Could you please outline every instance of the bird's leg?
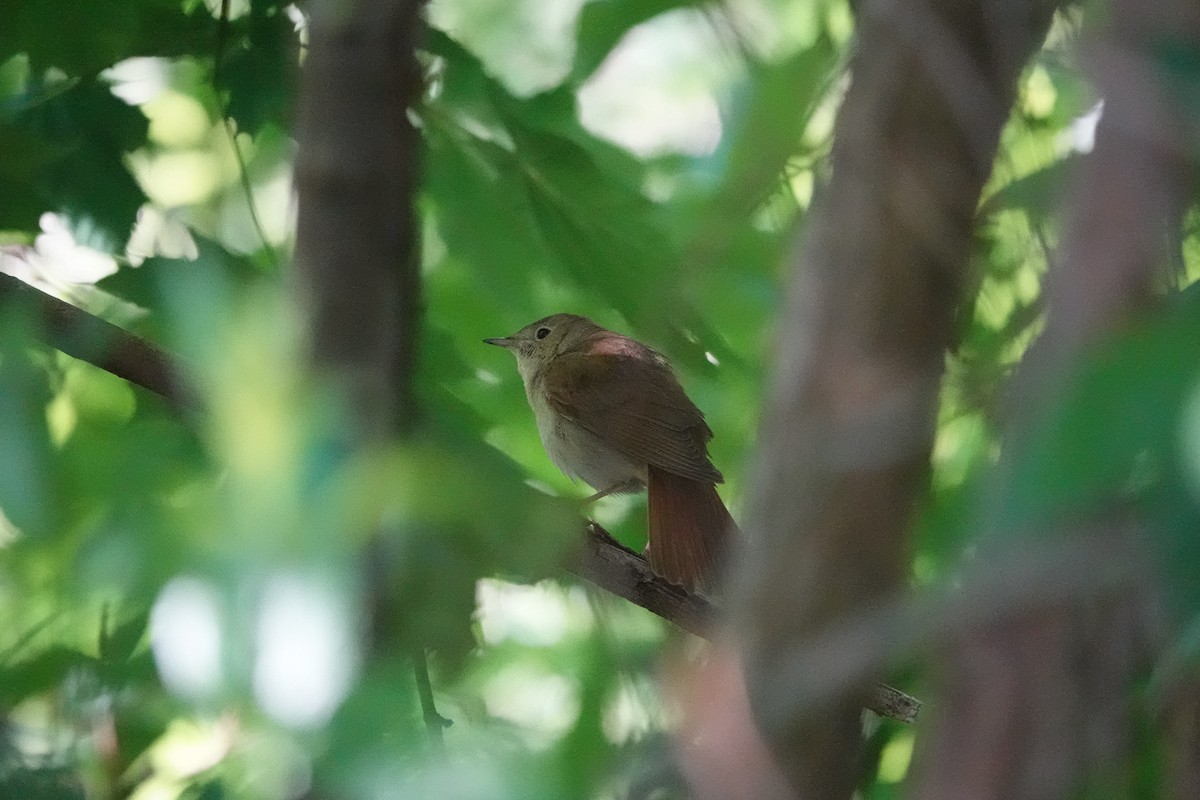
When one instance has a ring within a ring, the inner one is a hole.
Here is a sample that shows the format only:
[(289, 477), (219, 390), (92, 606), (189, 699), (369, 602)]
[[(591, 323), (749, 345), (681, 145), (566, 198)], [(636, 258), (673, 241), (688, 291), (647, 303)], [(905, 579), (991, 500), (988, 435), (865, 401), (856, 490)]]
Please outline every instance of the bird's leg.
[(636, 478), (632, 478), (615, 484), (586, 498), (582, 502), (583, 506), (589, 505), (609, 495), (637, 491), (642, 486), (642, 481)]

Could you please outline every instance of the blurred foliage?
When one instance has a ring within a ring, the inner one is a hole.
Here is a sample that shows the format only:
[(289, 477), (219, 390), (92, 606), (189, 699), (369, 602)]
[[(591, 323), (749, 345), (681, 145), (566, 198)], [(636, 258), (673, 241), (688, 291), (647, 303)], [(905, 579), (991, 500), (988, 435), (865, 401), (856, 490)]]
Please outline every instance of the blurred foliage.
[[(0, 30), (0, 266), (166, 345), (194, 368), (208, 413), (181, 418), (152, 396), (41, 345), (29, 310), (9, 302), (0, 309), (0, 797), (287, 798), (312, 790), (341, 797), (621, 797), (630, 786), (678, 792), (678, 778), (662, 771), (671, 712), (652, 681), (668, 631), (655, 617), (565, 580), (556, 569), (572, 545), (583, 488), (561, 476), (543, 455), (516, 371), (505, 354), (479, 344), (556, 310), (584, 313), (662, 348), (717, 433), (712, 454), (730, 481), (723, 491), (737, 511), (791, 235), (822, 182), (852, 29), (847, 3), (572, 2), (481, 3), (434, 0), (423, 58), (430, 90), (416, 114), (425, 140), (422, 213), (427, 315), (418, 388), (427, 420), (407, 442), (348, 452), (338, 394), (305, 373), (284, 274), (290, 247), (290, 123), (306, 21), (294, 6), (269, 0), (223, 4), (193, 0), (75, 1), (60, 5), (17, 4)], [(996, 457), (999, 391), (1042, 323), (1041, 282), (1060, 235), (1059, 199), (1089, 140), (1085, 115), (1097, 100), (1078, 70), (1074, 24), (1063, 21), (1026, 74), (981, 211), (973, 265), (979, 293), (949, 358), (929, 496), (919, 520), (913, 583), (948, 582), (977, 542), (978, 488)], [(1080, 369), (1009, 484), (1004, 536), (1109, 497), (1147, 508), (1181, 622), (1200, 613), (1195, 526), (1200, 490), (1200, 377), (1193, 282), (1200, 273), (1200, 215), (1192, 211), (1179, 234), (1167, 316), (1135, 327)], [(584, 126), (581, 108), (605, 91), (665, 104), (690, 91), (696, 136), (716, 146), (679, 150), (622, 139), (619, 125)], [(873, 726), (863, 797), (901, 797), (915, 731)], [(427, 736), (410, 659), (430, 648), (438, 713), (452, 721), (442, 753)], [(679, 81), (612, 85), (639, 40), (652, 42)], [(609, 498), (596, 516), (633, 547), (644, 542), (640, 499)], [(362, 578), (367, 561), (396, 592), (372, 636), (363, 629), (375, 605)], [(673, 45), (701, 35), (718, 45), (702, 78)], [(1194, 88), (1196, 64), (1167, 52), (1163, 67)], [(90, 278), (77, 273), (83, 253), (98, 264)], [(1143, 737), (1150, 771), (1157, 757), (1153, 737)]]

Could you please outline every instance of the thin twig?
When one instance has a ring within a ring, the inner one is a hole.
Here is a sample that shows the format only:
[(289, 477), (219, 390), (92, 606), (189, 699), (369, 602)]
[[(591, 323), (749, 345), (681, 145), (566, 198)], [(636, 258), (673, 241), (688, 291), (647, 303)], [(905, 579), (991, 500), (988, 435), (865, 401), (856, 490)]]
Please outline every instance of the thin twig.
[(215, 89), (221, 68), (227, 42), (231, 0), (222, 0), (219, 16), (216, 36), (213, 80)]
[(452, 724), (450, 720), (443, 717), (437, 712), (428, 667), (428, 655), (424, 648), (419, 648), (412, 656), (415, 680), (422, 710), (423, 717), (430, 741), (434, 749), (440, 752), (444, 749), (443, 729)]
[(263, 246), (264, 256), (274, 270), (279, 266), (273, 248), (268, 240), (258, 212), (253, 194), (253, 190), (245, 160), (236, 138), (236, 132), (231, 118), (223, 115), (222, 120), (223, 127), (230, 141), (231, 146), (238, 168), (239, 181), (245, 197), (250, 218), (253, 226)]
[(221, 107), (221, 120), (223, 129), (229, 141), (238, 169), (239, 182), (245, 197), (251, 222), (263, 246), (264, 256), (273, 269), (277, 269), (279, 265), (258, 214), (246, 163), (237, 140), (232, 120), (225, 112), (223, 105), (220, 101), (220, 75), (228, 39), (230, 0), (222, 0), (217, 30), (212, 78), (212, 87)]
[(60, 614), (52, 613), (34, 624), (21, 633), (18, 637), (0, 656), (0, 666), (7, 665), (13, 662), (22, 649), (53, 623)]

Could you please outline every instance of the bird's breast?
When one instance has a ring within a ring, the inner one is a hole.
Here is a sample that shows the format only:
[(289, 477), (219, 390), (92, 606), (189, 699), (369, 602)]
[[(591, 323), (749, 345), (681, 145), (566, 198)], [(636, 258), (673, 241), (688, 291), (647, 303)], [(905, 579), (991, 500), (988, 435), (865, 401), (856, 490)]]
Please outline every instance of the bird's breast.
[(636, 463), (612, 448), (596, 435), (554, 410), (540, 393), (530, 391), (529, 398), (535, 417), (540, 438), (546, 453), (554, 464), (569, 477), (582, 480), (599, 492), (618, 484), (634, 480), (646, 481), (646, 465)]

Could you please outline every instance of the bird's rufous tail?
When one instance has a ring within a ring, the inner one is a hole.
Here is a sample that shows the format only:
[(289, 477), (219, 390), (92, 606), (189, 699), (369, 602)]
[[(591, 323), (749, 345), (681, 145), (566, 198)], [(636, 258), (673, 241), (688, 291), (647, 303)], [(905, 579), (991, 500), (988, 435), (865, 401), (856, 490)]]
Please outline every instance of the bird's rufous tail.
[(696, 481), (650, 466), (648, 470), (648, 560), (653, 571), (670, 582), (691, 590), (712, 591), (719, 581), (726, 556), (738, 529), (712, 483)]

